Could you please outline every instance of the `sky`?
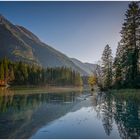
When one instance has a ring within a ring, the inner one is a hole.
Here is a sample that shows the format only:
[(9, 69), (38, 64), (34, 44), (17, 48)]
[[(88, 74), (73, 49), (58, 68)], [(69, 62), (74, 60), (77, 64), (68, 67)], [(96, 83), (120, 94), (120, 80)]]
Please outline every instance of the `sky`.
[(12, 2), (7, 1), (3, 2), (1, 0), (0, 5), (0, 13), (4, 16), (14, 24), (23, 26), (38, 36), (42, 41), (65, 54), (69, 57), (73, 58), (77, 58), (83, 62), (87, 62), (94, 63), (101, 59), (101, 56), (104, 48), (108, 43), (111, 48), (114, 57), (118, 42), (120, 39), (120, 31), (125, 17), (124, 15), (128, 6), (129, 2), (125, 1), (107, 1), (109, 2), (103, 1), (98, 1), (80, 2), (73, 1), (69, 2), (63, 1), (60, 2), (56, 1), (46, 1), (40, 2), (26, 1), (22, 2), (18, 1)]

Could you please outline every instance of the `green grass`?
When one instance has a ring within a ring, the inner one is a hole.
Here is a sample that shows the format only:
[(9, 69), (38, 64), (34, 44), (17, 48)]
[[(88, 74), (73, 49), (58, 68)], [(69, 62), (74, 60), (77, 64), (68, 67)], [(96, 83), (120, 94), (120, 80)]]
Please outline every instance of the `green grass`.
[(140, 102), (140, 89), (121, 89), (119, 90), (112, 90), (111, 93), (114, 94), (112, 95), (116, 97), (114, 98), (118, 98), (120, 100), (133, 100), (139, 102)]

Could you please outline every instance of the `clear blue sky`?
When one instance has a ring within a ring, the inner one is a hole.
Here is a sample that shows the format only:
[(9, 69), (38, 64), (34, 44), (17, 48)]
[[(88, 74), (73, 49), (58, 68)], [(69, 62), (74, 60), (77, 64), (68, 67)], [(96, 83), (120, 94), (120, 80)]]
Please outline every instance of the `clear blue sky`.
[(86, 2), (55, 2), (52, 1), (48, 2), (0, 2), (0, 13), (15, 24), (24, 26), (25, 27), (37, 35), (41, 40), (50, 45), (56, 49), (66, 54), (67, 56), (76, 58), (84, 62), (94, 62), (98, 61), (101, 57), (102, 52), (106, 44), (109, 44), (112, 49), (114, 55), (117, 45), (117, 44), (120, 39), (120, 32), (124, 17), (125, 12), (128, 6), (128, 2)]

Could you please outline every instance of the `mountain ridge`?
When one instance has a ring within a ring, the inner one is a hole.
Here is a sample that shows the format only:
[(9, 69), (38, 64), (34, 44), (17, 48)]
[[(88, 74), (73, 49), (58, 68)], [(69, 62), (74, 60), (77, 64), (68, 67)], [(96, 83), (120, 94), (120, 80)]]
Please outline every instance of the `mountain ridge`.
[(88, 75), (90, 75), (94, 74), (97, 67), (97, 64), (94, 64), (86, 62), (85, 63), (80, 61), (81, 60), (79, 60), (75, 58), (71, 58), (71, 59), (73, 62), (74, 63), (79, 67), (88, 73)]
[(70, 58), (64, 54), (43, 42), (33, 33), (24, 27), (20, 25), (15, 25), (13, 24), (4, 17), (5, 16), (0, 15), (0, 39), (1, 37), (0, 44), (0, 58), (7, 57), (11, 60), (16, 61), (23, 61), (29, 63), (34, 63), (38, 65), (40, 65), (44, 67), (60, 67), (64, 66), (65, 67), (69, 67), (76, 71), (77, 71), (82, 75), (89, 75), (89, 72), (85, 69), (84, 69), (73, 62), (71, 58)]

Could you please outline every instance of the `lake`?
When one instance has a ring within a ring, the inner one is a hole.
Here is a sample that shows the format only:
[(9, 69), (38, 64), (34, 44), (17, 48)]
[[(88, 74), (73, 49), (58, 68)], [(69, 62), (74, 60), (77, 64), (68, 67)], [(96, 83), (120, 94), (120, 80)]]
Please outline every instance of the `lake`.
[(4, 94), (0, 93), (0, 138), (10, 138), (8, 139), (23, 138), (46, 139), (53, 138), (58, 139), (56, 138), (65, 139), (70, 138), (91, 139), (106, 138), (110, 139), (121, 138), (140, 138), (140, 94), (131, 92), (132, 93), (101, 93), (83, 92), (79, 92), (55, 93), (44, 93), (20, 94), (17, 95), (10, 93), (10, 89), (8, 95), (4, 90)]

